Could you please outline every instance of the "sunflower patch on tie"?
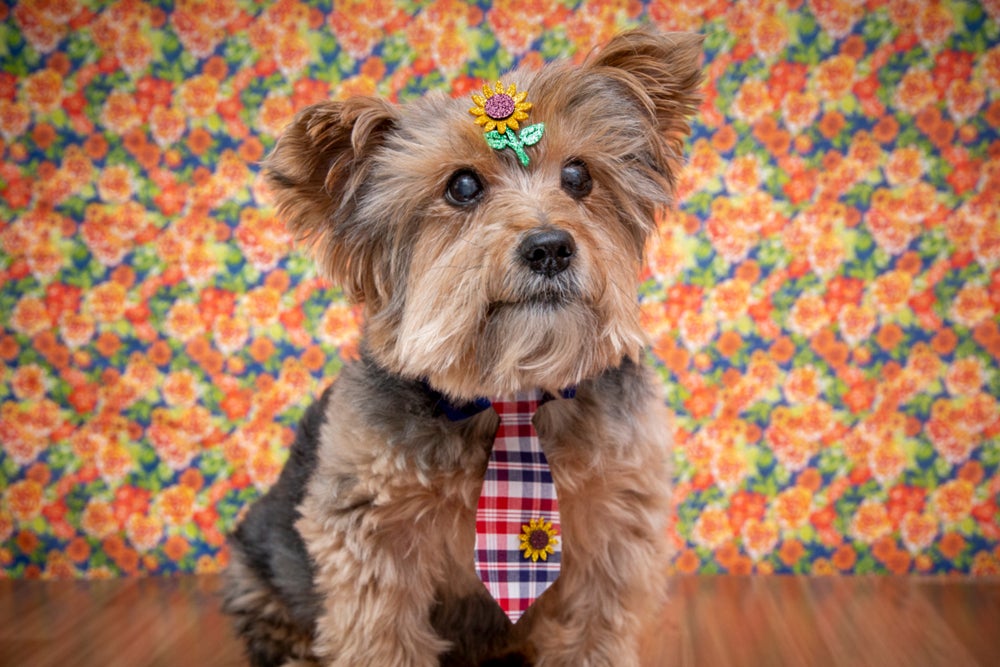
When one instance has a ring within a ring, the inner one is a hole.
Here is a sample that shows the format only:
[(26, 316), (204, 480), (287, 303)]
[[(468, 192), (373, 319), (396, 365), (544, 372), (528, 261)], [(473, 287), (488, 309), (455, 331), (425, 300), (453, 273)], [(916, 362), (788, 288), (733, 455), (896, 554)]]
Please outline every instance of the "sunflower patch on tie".
[(558, 499), (548, 464), (532, 421), (535, 413), (546, 397), (539, 389), (495, 399), (490, 402), (500, 419), (477, 508), (476, 563), (477, 574), (512, 622), (516, 622), (527, 609), (559, 576), (561, 557)]

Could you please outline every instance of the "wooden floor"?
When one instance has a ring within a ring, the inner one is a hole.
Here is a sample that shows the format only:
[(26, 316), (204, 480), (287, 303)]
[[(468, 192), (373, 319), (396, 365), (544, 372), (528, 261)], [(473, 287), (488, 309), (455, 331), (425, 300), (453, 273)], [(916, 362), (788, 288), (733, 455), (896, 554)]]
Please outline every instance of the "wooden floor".
[[(1000, 665), (1000, 580), (946, 580), (913, 578), (677, 577), (671, 581), (672, 602), (644, 644), (645, 665), (715, 666), (819, 666), (830, 665), (887, 667)], [(219, 580), (213, 576), (90, 582), (48, 582), (0, 581), (0, 667), (243, 667), (247, 664), (225, 618), (219, 611)]]

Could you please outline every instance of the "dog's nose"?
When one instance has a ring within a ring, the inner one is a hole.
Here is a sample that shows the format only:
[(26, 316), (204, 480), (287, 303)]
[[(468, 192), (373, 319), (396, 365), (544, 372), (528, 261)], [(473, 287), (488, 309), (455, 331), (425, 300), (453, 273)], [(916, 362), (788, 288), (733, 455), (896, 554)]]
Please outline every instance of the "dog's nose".
[(550, 278), (568, 268), (576, 251), (575, 244), (572, 235), (563, 230), (550, 228), (533, 231), (522, 242), (519, 248), (521, 256), (532, 271)]

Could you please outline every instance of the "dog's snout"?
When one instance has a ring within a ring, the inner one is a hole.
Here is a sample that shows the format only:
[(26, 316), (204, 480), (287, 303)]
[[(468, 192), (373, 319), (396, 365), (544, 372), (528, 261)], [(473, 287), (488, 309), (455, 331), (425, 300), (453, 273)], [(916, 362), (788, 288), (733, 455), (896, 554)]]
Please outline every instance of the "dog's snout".
[(576, 251), (576, 247), (572, 235), (563, 230), (548, 228), (535, 231), (528, 235), (522, 242), (519, 249), (522, 258), (532, 271), (550, 278), (568, 268)]

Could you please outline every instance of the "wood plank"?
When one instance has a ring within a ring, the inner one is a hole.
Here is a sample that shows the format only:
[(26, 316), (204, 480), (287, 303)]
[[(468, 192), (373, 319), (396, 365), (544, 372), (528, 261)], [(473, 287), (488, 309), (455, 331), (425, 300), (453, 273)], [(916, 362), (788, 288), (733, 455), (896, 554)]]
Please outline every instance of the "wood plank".
[[(676, 576), (670, 582), (670, 600), (641, 643), (645, 666), (721, 667), (818, 666), (992, 667), (1000, 662), (1000, 580), (875, 577), (794, 577)], [(172, 667), (190, 665), (246, 667), (241, 645), (232, 634), (229, 619), (220, 612), (219, 577), (188, 577), (82, 582), (0, 581), (0, 667)]]

